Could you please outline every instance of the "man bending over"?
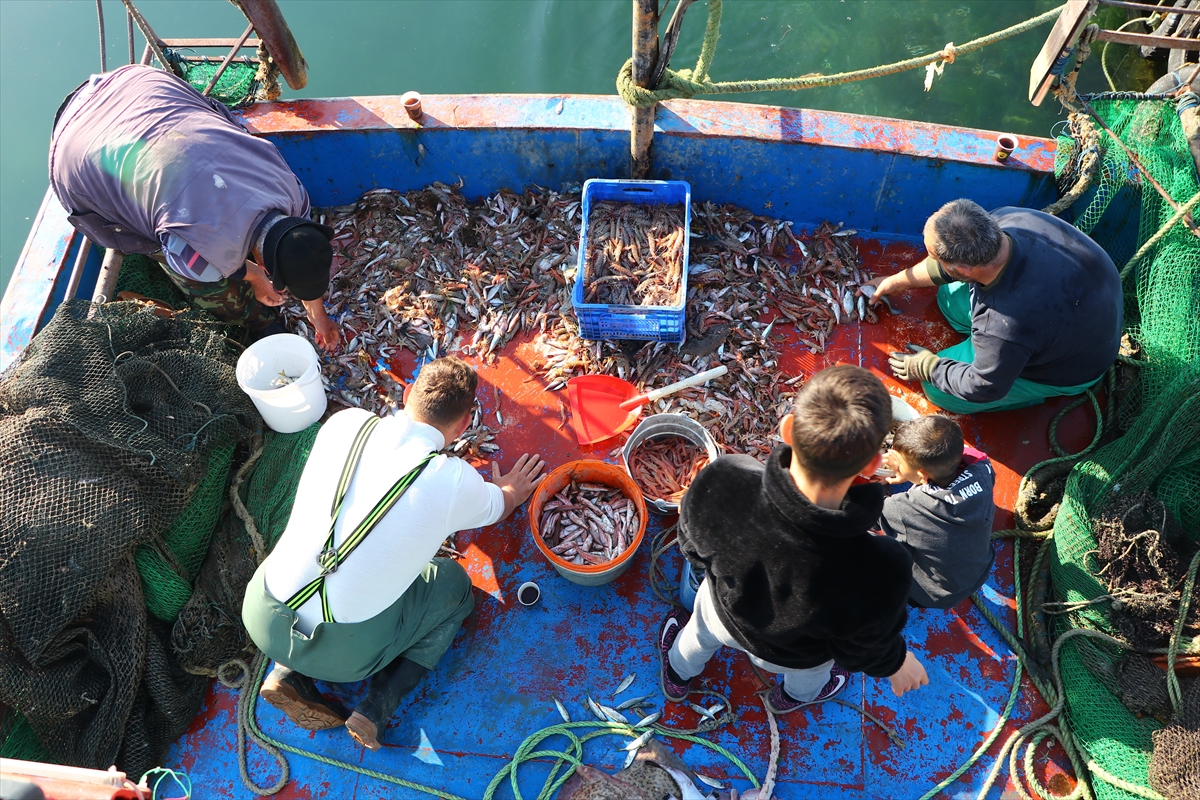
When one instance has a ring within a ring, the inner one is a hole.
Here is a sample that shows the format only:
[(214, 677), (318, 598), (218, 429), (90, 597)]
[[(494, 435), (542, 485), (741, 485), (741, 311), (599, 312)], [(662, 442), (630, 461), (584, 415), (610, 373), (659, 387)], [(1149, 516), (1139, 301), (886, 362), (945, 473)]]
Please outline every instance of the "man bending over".
[[(403, 411), (382, 420), (361, 408), (336, 412), (321, 428), (301, 477), (289, 523), (272, 553), (258, 568), (244, 596), (243, 621), (254, 643), (276, 663), (259, 694), (304, 729), (323, 730), (344, 724), (355, 741), (372, 750), (380, 749), (379, 736), (404, 696), (436, 665), (474, 605), (469, 577), (455, 560), (434, 557), (445, 538), (454, 532), (496, 524), (525, 501), (541, 478), (544, 464), (537, 455), (523, 455), (507, 476), (493, 463), (494, 482), (489, 484), (463, 460), (437, 454), (470, 425), (478, 378), (464, 361), (448, 356), (423, 367)], [(322, 698), (312, 679), (346, 684), (370, 678), (368, 694), (348, 718)]]

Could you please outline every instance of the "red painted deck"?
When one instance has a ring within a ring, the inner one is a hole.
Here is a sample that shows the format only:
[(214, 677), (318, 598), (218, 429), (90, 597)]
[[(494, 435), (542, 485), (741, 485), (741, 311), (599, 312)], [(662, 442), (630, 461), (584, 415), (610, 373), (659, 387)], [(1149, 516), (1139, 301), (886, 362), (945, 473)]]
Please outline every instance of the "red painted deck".
[[(478, 594), (477, 612), (439, 668), (403, 706), (384, 737), (384, 751), (364, 754), (342, 731), (311, 734), (289, 727), (278, 711), (261, 703), (257, 716), (266, 731), (295, 745), (467, 797), (482, 797), (489, 777), (501, 768), (525, 736), (559, 721), (550, 698), (559, 697), (580, 720), (584, 693), (605, 701), (625, 673), (637, 672), (637, 682), (622, 698), (653, 692), (661, 704), (652, 636), (667, 608), (648, 590), (646, 545), (627, 574), (605, 588), (576, 588), (556, 575), (534, 549), (523, 510), (507, 523), (458, 536)], [(932, 685), (897, 700), (886, 682), (860, 676), (843, 696), (896, 728), (907, 744), (900, 750), (874, 725), (846, 707), (831, 705), (800, 711), (779, 720), (783, 736), (777, 797), (916, 798), (956, 768), (990, 732), (1009, 692), (1014, 658), (969, 600), (950, 611), (913, 610), (905, 636), (928, 669)], [(548, 393), (530, 366), (539, 360), (538, 347), (527, 336), (508, 345), (494, 366), (480, 366), (480, 398), (494, 426), (494, 385), (504, 396), (498, 460), (507, 467), (524, 451), (537, 451), (553, 466), (582, 457), (608, 457), (617, 440), (582, 452), (560, 419), (565, 392)], [(886, 355), (912, 341), (938, 349), (961, 339), (941, 319), (931, 289), (898, 296), (902, 318), (881, 311), (881, 324), (841, 327), (822, 356), (797, 347), (786, 351), (780, 367), (791, 376), (839, 363), (861, 364), (882, 377), (889, 390), (926, 414), (935, 410), (914, 387), (891, 378)], [(996, 528), (1012, 527), (1011, 511), (1021, 474), (1050, 453), (1045, 435), (1050, 419), (1068, 400), (1060, 399), (1032, 409), (959, 418), (969, 443), (987, 452), (997, 468)], [(202, 714), (171, 754), (167, 765), (189, 771), (200, 796), (251, 796), (239, 781), (234, 755), (234, 694), (215, 683)], [(743, 654), (723, 650), (704, 674), (730, 693), (742, 719), (711, 736), (738, 754), (762, 780), (770, 742), (764, 710), (754, 693), (761, 687)], [(279, 798), (418, 796), (414, 791), (291, 755), (292, 780)], [(1012, 624), (1012, 545), (1003, 542), (985, 596)], [(881, 248), (876, 241), (859, 241), (865, 265), (875, 274), (893, 271), (923, 256), (905, 244)], [(737, 777), (732, 766), (694, 746), (674, 745), (692, 766), (725, 779)], [(1064, 446), (1078, 450), (1090, 439), (1090, 411), (1079, 410), (1059, 428)], [(991, 750), (993, 756), (1008, 733), (1046, 709), (1027, 684), (1010, 724)], [(989, 755), (949, 790), (949, 796), (974, 796), (993, 760)], [(589, 748), (589, 763), (611, 770), (623, 759), (622, 742)], [(544, 600), (531, 610), (514, 603), (515, 587), (529, 578), (540, 582)], [(662, 721), (671, 726), (694, 727), (697, 715), (668, 703)], [(274, 768), (255, 751), (252, 772), (267, 786), (274, 781)], [(527, 796), (536, 795), (545, 770), (534, 766), (520, 785)], [(413, 758), (424, 737), (437, 753), (440, 765)], [(1061, 791), (1065, 776), (1050, 783)], [(1050, 778), (1062, 771), (1050, 763)]]

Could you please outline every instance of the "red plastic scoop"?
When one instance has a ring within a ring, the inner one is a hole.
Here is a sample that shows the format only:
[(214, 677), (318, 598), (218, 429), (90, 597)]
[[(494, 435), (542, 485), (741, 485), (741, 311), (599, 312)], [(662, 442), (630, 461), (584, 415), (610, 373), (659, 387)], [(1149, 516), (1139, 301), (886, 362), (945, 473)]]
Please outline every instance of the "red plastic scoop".
[(707, 382), (728, 372), (727, 366), (719, 366), (665, 387), (641, 395), (631, 383), (606, 375), (584, 375), (568, 380), (567, 388), (572, 412), (571, 420), (579, 445), (587, 445), (610, 438), (632, 426), (640, 416), (643, 406), (678, 391)]

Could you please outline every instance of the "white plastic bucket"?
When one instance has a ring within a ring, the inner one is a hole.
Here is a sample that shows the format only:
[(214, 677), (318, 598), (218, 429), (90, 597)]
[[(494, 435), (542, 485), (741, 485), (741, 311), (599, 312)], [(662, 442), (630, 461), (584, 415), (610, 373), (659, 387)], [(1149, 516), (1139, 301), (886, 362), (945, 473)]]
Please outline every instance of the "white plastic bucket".
[[(236, 375), (240, 388), (251, 398), (266, 424), (273, 430), (280, 433), (293, 433), (303, 430), (321, 418), (327, 408), (327, 399), (322, 384), (317, 353), (308, 341), (294, 334), (276, 334), (259, 340), (245, 350), (237, 361)], [(281, 377), (281, 373), (296, 380), (286, 385), (272, 389), (271, 383)]]

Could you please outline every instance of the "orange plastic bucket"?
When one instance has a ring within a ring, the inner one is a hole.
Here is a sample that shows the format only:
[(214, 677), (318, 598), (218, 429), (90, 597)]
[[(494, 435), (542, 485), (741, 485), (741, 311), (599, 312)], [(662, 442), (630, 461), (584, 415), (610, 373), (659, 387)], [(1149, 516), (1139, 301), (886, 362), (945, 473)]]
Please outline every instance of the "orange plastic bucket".
[[(535, 545), (564, 578), (580, 585), (597, 586), (610, 582), (623, 573), (631, 564), (634, 556), (644, 537), (647, 521), (646, 505), (641, 491), (633, 480), (618, 466), (595, 460), (578, 460), (563, 465), (555, 469), (541, 481), (530, 501), (529, 516)], [(601, 484), (620, 489), (624, 495), (634, 502), (639, 518), (638, 530), (628, 548), (612, 561), (595, 565), (576, 565), (551, 552), (543, 540), (538, 528), (543, 506), (558, 492), (570, 484), (572, 480)]]

